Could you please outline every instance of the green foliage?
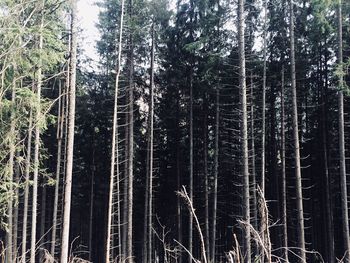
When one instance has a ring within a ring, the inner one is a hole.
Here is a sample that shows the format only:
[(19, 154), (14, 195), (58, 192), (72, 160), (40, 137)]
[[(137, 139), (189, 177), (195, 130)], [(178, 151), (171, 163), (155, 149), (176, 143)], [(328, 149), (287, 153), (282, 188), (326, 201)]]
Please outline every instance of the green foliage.
[[(10, 174), (23, 171), (17, 171), (9, 164), (9, 154), (11, 147), (15, 145), (15, 164), (23, 167), (26, 159), (26, 142), (28, 130), (34, 128), (29, 126), (29, 115), (35, 116), (37, 111), (40, 111), (40, 119), (32, 121), (34, 125), (39, 125), (41, 133), (45, 131), (55, 120), (51, 112), (53, 102), (44, 96), (39, 100), (36, 91), (37, 82), (41, 81), (44, 95), (46, 86), (52, 83), (45, 78), (60, 73), (61, 65), (65, 63), (64, 55), (66, 50), (64, 40), (65, 30), (62, 17), (63, 15), (64, 1), (46, 0), (43, 8), (40, 1), (25, 0), (21, 1), (9, 1), (1, 0), (0, 5), (0, 39), (0, 72), (2, 80), (0, 88), (0, 179), (2, 183), (0, 189), (0, 227), (6, 228), (7, 209), (8, 201), (12, 199), (16, 205), (15, 189), (24, 187), (24, 182), (13, 183), (10, 179)], [(45, 169), (40, 169), (40, 175), (50, 177)], [(38, 79), (38, 67), (42, 68), (42, 80)], [(39, 39), (41, 35), (43, 39), (43, 47), (39, 48)], [(42, 148), (40, 157), (42, 162), (46, 157)], [(12, 99), (12, 91), (15, 91), (15, 100)], [(11, 124), (14, 129), (14, 134), (11, 128)]]

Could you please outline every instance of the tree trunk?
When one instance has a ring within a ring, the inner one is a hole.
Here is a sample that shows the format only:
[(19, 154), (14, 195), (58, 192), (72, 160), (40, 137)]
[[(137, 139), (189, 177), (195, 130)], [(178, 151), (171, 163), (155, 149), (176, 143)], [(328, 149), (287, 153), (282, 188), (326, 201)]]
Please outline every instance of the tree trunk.
[[(120, 202), (119, 198), (120, 194), (119, 183), (120, 182), (119, 175), (119, 162), (118, 139), (118, 104), (119, 82), (121, 67), (122, 41), (124, 17), (124, 0), (121, 0), (121, 18), (120, 22), (118, 43), (116, 72), (115, 83), (114, 110), (113, 118), (112, 139), (111, 167), (109, 193), (108, 216), (107, 229), (106, 252), (105, 251), (106, 263), (114, 260), (112, 256), (111, 238), (113, 210), (114, 196), (115, 195), (114, 190), (115, 179), (116, 179), (117, 189), (117, 211), (118, 242), (118, 257), (121, 253), (120, 248)], [(117, 169), (117, 173), (115, 176), (115, 166)]]
[(265, 166), (266, 168), (265, 159), (265, 152), (266, 130), (266, 109), (265, 111), (266, 105), (266, 85), (267, 57), (267, 0), (265, 0), (264, 3), (264, 23), (263, 44), (263, 77), (262, 98), (262, 114), (261, 147), (261, 190), (264, 195), (265, 191)]
[[(16, 260), (17, 261), (19, 255), (18, 254), (18, 236), (19, 230), (18, 232), (19, 223), (18, 225), (19, 213), (19, 200), (20, 198), (19, 193), (19, 189), (18, 185), (20, 185), (20, 164), (17, 160), (15, 163), (15, 167), (14, 174), (15, 178), (14, 179), (16, 184), (14, 196), (15, 196), (16, 203), (14, 206), (14, 211), (13, 230), (13, 246), (14, 250), (13, 252), (13, 256)], [(16, 152), (16, 159), (21, 156), (20, 155), (20, 151), (18, 149)], [(20, 136), (16, 136), (19, 138), (16, 140), (20, 141)]]
[[(134, 147), (134, 117), (133, 113), (134, 109), (134, 54), (133, 37), (132, 32), (130, 32), (129, 47), (130, 47), (129, 54), (129, 103), (128, 122), (129, 129), (128, 136), (129, 134), (128, 145), (128, 202), (128, 206), (127, 223), (128, 221), (127, 230), (127, 262), (134, 263), (133, 256), (133, 169)], [(129, 14), (131, 21), (133, 17), (133, 0), (129, 0)]]
[(219, 157), (219, 139), (220, 117), (220, 109), (219, 105), (220, 101), (220, 92), (218, 87), (216, 90), (216, 107), (215, 114), (216, 112), (215, 122), (216, 120), (215, 129), (215, 145), (214, 166), (214, 175), (213, 196), (213, 213), (212, 217), (211, 236), (211, 251), (210, 253), (212, 262), (215, 262), (216, 256), (215, 258), (216, 246), (216, 236), (217, 208), (217, 199), (218, 179)]
[[(93, 221), (94, 212), (94, 208), (95, 186), (94, 188), (95, 180), (95, 172), (96, 168), (95, 163), (95, 143), (93, 139), (93, 148), (92, 161), (91, 176), (90, 195), (90, 202), (89, 221), (89, 247), (88, 245), (89, 251), (89, 261), (93, 262), (92, 261), (92, 252), (93, 246), (92, 248), (93, 229), (93, 225), (94, 219)], [(118, 238), (119, 236), (119, 231), (118, 233)]]
[[(340, 173), (341, 195), (342, 218), (343, 230), (343, 238), (345, 254), (344, 258), (344, 262), (349, 263), (350, 261), (350, 236), (349, 227), (347, 195), (347, 190), (346, 167), (345, 146), (344, 123), (344, 101), (343, 94), (344, 82), (344, 78), (341, 73), (339, 77), (338, 105), (339, 131), (339, 141), (340, 163)], [(337, 10), (338, 16), (338, 64), (343, 72), (343, 55), (342, 20), (342, 1), (338, 0), (338, 6)]]
[(251, 84), (251, 154), (252, 158), (251, 163), (252, 170), (251, 168), (252, 173), (251, 175), (253, 191), (252, 192), (252, 202), (253, 208), (252, 206), (253, 214), (252, 225), (256, 231), (257, 229), (258, 231), (258, 224), (257, 226), (258, 220), (257, 197), (256, 194), (257, 190), (256, 179), (256, 175), (255, 154), (255, 129), (254, 102), (254, 84), (253, 73), (251, 72), (250, 80)]
[(40, 260), (44, 254), (42, 249), (46, 249), (46, 235), (45, 237), (46, 229), (46, 197), (47, 191), (44, 180), (43, 179), (42, 192), (41, 206), (40, 225), (40, 241), (39, 245), (40, 249)]
[(286, 164), (285, 149), (286, 145), (285, 140), (285, 89), (284, 70), (284, 66), (282, 66), (281, 85), (281, 166), (282, 172), (281, 170), (282, 176), (281, 180), (282, 186), (281, 185), (282, 205), (282, 218), (283, 236), (282, 240), (283, 252), (283, 258), (285, 262), (289, 262), (288, 257), (288, 243), (287, 210), (287, 196), (286, 189), (287, 191), (286, 180)]
[[(245, 50), (245, 46), (244, 29), (245, 25), (244, 8), (245, 0), (239, 0), (238, 5), (238, 27), (239, 49), (239, 81), (240, 95), (241, 117), (241, 138), (242, 160), (243, 189), (243, 221), (248, 224), (250, 223), (250, 203), (249, 182), (249, 172), (248, 149), (248, 142), (247, 119), (247, 108), (246, 85), (246, 71)], [(244, 226), (244, 234), (243, 243), (245, 259), (247, 263), (251, 262), (251, 251), (250, 234), (250, 230), (249, 226)]]
[(33, 116), (32, 109), (30, 109), (29, 118), (28, 130), (26, 158), (25, 163), (25, 182), (23, 211), (23, 215), (22, 236), (22, 244), (21, 259), (21, 263), (25, 263), (26, 261), (27, 243), (27, 236), (28, 214), (29, 192), (30, 171), (31, 161), (31, 154), (32, 138)]
[[(181, 170), (180, 163), (181, 165), (180, 154), (180, 144), (181, 142), (179, 134), (180, 134), (180, 98), (181, 100), (180, 90), (178, 89), (177, 95), (178, 95), (177, 99), (176, 124), (176, 130), (177, 128), (176, 137), (176, 167), (177, 187), (177, 191), (181, 191)], [(176, 213), (177, 219), (177, 238), (179, 243), (182, 244), (183, 237), (182, 236), (182, 217), (181, 210), (182, 212), (181, 205), (181, 198), (178, 194), (177, 197), (177, 215)], [(182, 256), (181, 254), (177, 262), (182, 263)]]
[[(322, 80), (322, 75), (320, 76), (321, 82), (325, 86), (321, 85), (322, 91), (321, 90), (322, 102), (322, 118), (321, 116), (322, 128), (323, 152), (324, 172), (324, 180), (325, 184), (324, 187), (325, 191), (326, 221), (326, 229), (327, 233), (326, 234), (327, 238), (326, 245), (328, 253), (327, 254), (327, 263), (335, 263), (334, 238), (333, 220), (331, 200), (330, 187), (331, 182), (329, 176), (328, 152), (327, 141), (327, 121), (326, 119), (327, 99), (328, 79)], [(328, 63), (326, 59), (325, 64)], [(327, 70), (326, 71), (325, 75), (327, 75)], [(322, 63), (322, 60), (319, 62)], [(325, 68), (327, 69), (327, 66)]]
[[(9, 140), (9, 159), (8, 163), (9, 169), (8, 176), (9, 190), (10, 196), (8, 202), (8, 230), (6, 233), (6, 244), (7, 248), (6, 253), (6, 263), (12, 263), (14, 259), (14, 249), (13, 227), (13, 197), (14, 187), (13, 183), (14, 175), (15, 153), (16, 127), (15, 115), (16, 105), (16, 75), (13, 78), (12, 86), (11, 103), (13, 108), (11, 112), (11, 118)], [(16, 70), (16, 65), (14, 65), (14, 70)]]
[(209, 185), (208, 164), (208, 125), (207, 121), (208, 117), (208, 108), (207, 101), (205, 101), (204, 106), (204, 114), (203, 140), (204, 142), (203, 147), (204, 169), (204, 179), (205, 181), (204, 185), (205, 197), (204, 196), (205, 202), (205, 242), (206, 256), (209, 260), (210, 258), (210, 237), (209, 226), (210, 228), (209, 221)]
[(306, 262), (305, 244), (304, 227), (303, 197), (302, 190), (301, 166), (300, 161), (300, 152), (299, 137), (298, 120), (297, 97), (296, 77), (295, 62), (295, 50), (294, 27), (294, 19), (293, 0), (290, 0), (290, 50), (291, 68), (292, 108), (292, 119), (294, 147), (295, 168), (296, 190), (297, 216), (298, 224), (297, 222), (298, 242), (299, 255), (302, 262)]
[[(190, 199), (193, 204), (193, 79), (192, 70), (191, 68), (190, 79), (190, 93), (189, 110), (190, 114), (189, 119), (189, 140), (190, 148), (189, 159), (190, 157), (189, 164), (189, 195)], [(188, 220), (189, 228), (189, 242), (188, 246), (189, 254), (193, 256), (193, 216), (191, 212), (189, 212), (189, 222)]]
[(77, 1), (73, 0), (71, 6), (71, 40), (70, 63), (70, 80), (68, 116), (69, 116), (68, 121), (67, 150), (66, 157), (67, 161), (66, 166), (66, 174), (64, 192), (64, 201), (62, 233), (62, 242), (60, 263), (67, 263), (68, 259), (69, 247), (69, 235), (70, 223), (71, 201), (72, 178), (73, 162), (74, 138), (75, 118), (75, 111), (76, 77), (77, 51)]
[(57, 227), (57, 216), (58, 212), (59, 194), (60, 179), (61, 169), (62, 145), (63, 131), (64, 123), (65, 107), (65, 102), (64, 100), (65, 96), (62, 97), (63, 93), (61, 84), (63, 83), (59, 79), (59, 105), (58, 114), (57, 135), (56, 133), (57, 141), (57, 151), (56, 172), (55, 185), (54, 202), (53, 213), (52, 228), (51, 245), (50, 252), (53, 257), (55, 256), (56, 239)]
[[(40, 160), (39, 161), (40, 139), (40, 121), (42, 117), (41, 114), (41, 106), (40, 108), (41, 100), (42, 74), (42, 66), (40, 60), (39, 67), (37, 71), (37, 79), (36, 88), (37, 102), (38, 104), (35, 115), (35, 129), (34, 152), (34, 161), (33, 184), (33, 191), (32, 206), (31, 239), (30, 263), (35, 263), (36, 245), (36, 240), (37, 218), (37, 209), (38, 187), (38, 179)], [(44, 18), (42, 15), (40, 27), (39, 46), (39, 50), (42, 50), (43, 46), (43, 36)], [(43, 0), (42, 5), (43, 9), (45, 4)]]
[(152, 227), (153, 223), (153, 169), (153, 152), (154, 144), (153, 146), (154, 136), (154, 71), (155, 49), (155, 38), (154, 23), (153, 21), (151, 32), (152, 37), (151, 58), (151, 67), (150, 90), (150, 120), (149, 143), (149, 185), (148, 196), (149, 200), (148, 207), (149, 211), (148, 222), (148, 263), (152, 263), (152, 243), (153, 231)]

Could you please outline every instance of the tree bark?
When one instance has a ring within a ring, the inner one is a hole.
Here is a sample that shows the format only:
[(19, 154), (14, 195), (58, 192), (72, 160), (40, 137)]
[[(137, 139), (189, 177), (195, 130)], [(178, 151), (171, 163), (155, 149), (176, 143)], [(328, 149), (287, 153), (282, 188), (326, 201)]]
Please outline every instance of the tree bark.
[(69, 94), (68, 121), (67, 150), (66, 157), (67, 161), (66, 166), (66, 174), (64, 192), (64, 201), (62, 235), (62, 242), (60, 263), (67, 263), (68, 260), (69, 246), (70, 214), (71, 210), (71, 200), (72, 178), (73, 162), (74, 140), (75, 116), (75, 108), (76, 102), (75, 98), (76, 90), (76, 76), (77, 54), (77, 0), (72, 0), (71, 7), (71, 40), (70, 63), (70, 77)]
[(216, 246), (216, 231), (217, 225), (216, 227), (217, 217), (217, 201), (218, 179), (219, 157), (219, 140), (220, 118), (220, 109), (219, 105), (220, 101), (220, 92), (218, 87), (216, 90), (216, 107), (215, 111), (216, 115), (215, 120), (216, 121), (215, 128), (215, 145), (214, 166), (214, 175), (213, 196), (213, 213), (212, 217), (211, 236), (211, 250), (210, 254), (212, 263), (213, 262), (215, 262), (216, 256), (215, 258)]
[[(13, 183), (14, 175), (15, 155), (16, 127), (15, 115), (16, 105), (16, 75), (13, 78), (12, 86), (11, 103), (13, 108), (10, 115), (11, 121), (10, 125), (9, 144), (9, 159), (8, 164), (9, 168), (8, 177), (9, 189), (8, 191), (10, 194), (8, 202), (8, 230), (6, 233), (6, 244), (7, 248), (6, 253), (6, 263), (12, 263), (14, 259), (14, 244), (13, 239), (14, 241), (13, 232), (13, 201), (14, 187)], [(16, 69), (16, 65), (14, 65), (14, 72)]]
[[(205, 194), (204, 192), (205, 206), (205, 242), (206, 256), (209, 260), (210, 258), (210, 237), (209, 226), (210, 228), (209, 221), (209, 185), (208, 164), (208, 119), (208, 108), (207, 101), (205, 101), (204, 106), (204, 114), (203, 141), (204, 141), (203, 145), (203, 149), (204, 155), (203, 153), (204, 163), (204, 184), (205, 190), (204, 188)], [(207, 100), (206, 97), (205, 100)]]
[[(241, 117), (241, 138), (242, 160), (243, 189), (243, 222), (250, 224), (250, 211), (249, 174), (248, 147), (247, 113), (246, 80), (246, 72), (245, 49), (245, 40), (244, 36), (245, 20), (244, 10), (245, 0), (238, 0), (238, 27), (239, 49), (239, 81), (240, 95)], [(245, 259), (244, 259), (247, 263), (251, 262), (251, 249), (250, 234), (250, 230), (249, 226), (244, 226), (244, 234), (243, 243)]]
[(64, 92), (62, 92), (62, 85), (61, 87), (62, 82), (60, 79), (59, 88), (59, 103), (58, 116), (57, 135), (56, 133), (57, 141), (57, 149), (56, 170), (55, 185), (54, 202), (53, 213), (52, 226), (51, 245), (50, 252), (53, 257), (55, 256), (56, 239), (57, 227), (58, 220), (57, 219), (58, 210), (59, 196), (59, 191), (61, 172), (62, 143), (63, 135), (65, 109), (65, 99), (64, 101), (65, 96), (62, 96)]
[[(40, 160), (39, 161), (40, 139), (40, 121), (42, 117), (41, 114), (41, 98), (42, 76), (42, 64), (40, 60), (39, 67), (37, 71), (37, 77), (36, 90), (37, 102), (38, 104), (35, 115), (35, 129), (34, 152), (34, 161), (33, 184), (33, 191), (32, 206), (31, 239), (30, 263), (35, 263), (36, 247), (36, 240), (37, 218), (37, 209), (38, 187), (38, 179)], [(39, 50), (42, 50), (43, 46), (43, 34), (44, 20), (44, 16), (42, 16), (41, 21), (40, 27), (39, 44)], [(42, 0), (42, 7), (43, 9), (46, 3)]]
[[(325, 186), (324, 184), (325, 194), (326, 220), (327, 252), (327, 262), (331, 263), (335, 263), (334, 239), (334, 235), (333, 220), (330, 189), (330, 184), (331, 184), (329, 176), (328, 150), (327, 143), (327, 128), (326, 111), (327, 101), (326, 96), (327, 98), (328, 81), (327, 76), (323, 82), (321, 74), (321, 83), (324, 83), (324, 85), (321, 84), (322, 92), (321, 90), (322, 102), (322, 115), (321, 119), (322, 127), (323, 154), (324, 170), (324, 178)], [(325, 75), (327, 75), (327, 71), (327, 66), (325, 66), (326, 71)], [(322, 59), (320, 62), (322, 66)], [(328, 63), (326, 59), (325, 64)]]
[(287, 197), (286, 174), (286, 163), (285, 150), (286, 146), (285, 139), (285, 83), (284, 66), (282, 66), (281, 79), (281, 166), (282, 172), (281, 170), (282, 176), (281, 181), (282, 187), (281, 185), (282, 205), (282, 218), (283, 236), (282, 240), (283, 250), (283, 258), (285, 262), (289, 262), (288, 255), (288, 238), (287, 215), (287, 200), (286, 202)]
[(256, 231), (257, 229), (258, 231), (258, 224), (257, 226), (258, 220), (257, 197), (256, 194), (257, 190), (256, 179), (256, 174), (255, 153), (255, 123), (254, 94), (254, 85), (253, 72), (251, 72), (250, 80), (251, 84), (251, 151), (252, 161), (251, 159), (252, 175), (251, 173), (253, 191), (252, 192), (252, 204), (253, 214), (252, 225)]
[(25, 182), (23, 211), (23, 215), (22, 236), (22, 244), (21, 259), (21, 263), (25, 263), (26, 262), (27, 242), (27, 236), (28, 214), (29, 192), (30, 171), (31, 161), (32, 134), (33, 122), (33, 113), (32, 109), (30, 109), (29, 118), (28, 130), (26, 158), (25, 163)]
[(293, 0), (290, 0), (290, 50), (291, 68), (292, 108), (292, 119), (294, 147), (295, 168), (296, 190), (297, 216), (298, 247), (300, 259), (302, 262), (306, 262), (305, 244), (304, 225), (303, 198), (302, 189), (301, 167), (300, 160), (300, 152), (299, 137), (298, 120), (297, 97), (296, 75), (295, 64), (295, 50), (294, 27), (294, 19)]
[[(348, 199), (347, 190), (346, 168), (345, 145), (344, 122), (344, 97), (343, 93), (344, 83), (344, 78), (341, 73), (339, 77), (338, 105), (339, 136), (340, 167), (340, 174), (341, 196), (342, 222), (343, 226), (343, 238), (345, 254), (344, 258), (344, 262), (349, 263), (350, 261), (350, 236), (349, 227), (348, 208), (347, 197)], [(338, 6), (337, 10), (338, 16), (338, 64), (343, 72), (343, 48), (342, 25), (342, 1), (338, 0)]]
[[(134, 117), (133, 113), (134, 109), (134, 53), (133, 36), (133, 32), (130, 32), (129, 41), (129, 77), (129, 108), (128, 114), (129, 124), (128, 122), (129, 129), (128, 136), (129, 134), (128, 143), (128, 204), (128, 210), (127, 219), (128, 223), (127, 228), (127, 262), (134, 263), (133, 254), (133, 169), (134, 147)], [(133, 18), (133, 0), (129, 0), (129, 16), (132, 21)]]
[[(95, 187), (95, 172), (96, 168), (95, 163), (95, 143), (93, 139), (93, 146), (92, 161), (91, 176), (90, 195), (90, 202), (89, 221), (89, 247), (88, 245), (89, 251), (89, 261), (93, 262), (92, 261), (92, 252), (93, 246), (92, 248), (93, 230), (93, 225), (94, 219), (93, 221), (94, 211), (94, 207)], [(119, 232), (118, 235), (119, 237)]]
[[(119, 85), (119, 81), (121, 70), (122, 41), (123, 30), (124, 20), (124, 0), (121, 0), (121, 17), (119, 31), (117, 56), (116, 74), (115, 81), (114, 111), (113, 117), (112, 140), (111, 167), (109, 193), (108, 216), (107, 229), (106, 252), (105, 251), (106, 263), (114, 260), (112, 257), (111, 237), (113, 213), (113, 204), (115, 199), (114, 196), (115, 195), (114, 190), (115, 179), (116, 179), (117, 189), (117, 196), (116, 200), (117, 204), (117, 210), (118, 246), (118, 256), (121, 255), (120, 228), (120, 201), (119, 199), (120, 193), (119, 185), (120, 181), (119, 176), (119, 162), (118, 139), (118, 101)], [(117, 169), (117, 173), (115, 176), (115, 166)]]
[(155, 50), (155, 36), (154, 23), (153, 21), (151, 32), (152, 39), (151, 56), (151, 65), (150, 88), (150, 121), (149, 144), (149, 183), (148, 196), (149, 200), (148, 207), (149, 211), (148, 212), (149, 216), (148, 217), (148, 263), (152, 263), (152, 247), (153, 231), (152, 227), (153, 223), (153, 169), (153, 156), (154, 144), (153, 146), (154, 138), (154, 72)]
[[(189, 142), (190, 146), (189, 161), (189, 196), (192, 203), (193, 201), (193, 79), (192, 70), (191, 68), (190, 79), (190, 93), (189, 110), (190, 114), (189, 119)], [(189, 222), (188, 220), (189, 228), (189, 242), (188, 246), (189, 254), (193, 256), (193, 216), (191, 212), (189, 212)]]

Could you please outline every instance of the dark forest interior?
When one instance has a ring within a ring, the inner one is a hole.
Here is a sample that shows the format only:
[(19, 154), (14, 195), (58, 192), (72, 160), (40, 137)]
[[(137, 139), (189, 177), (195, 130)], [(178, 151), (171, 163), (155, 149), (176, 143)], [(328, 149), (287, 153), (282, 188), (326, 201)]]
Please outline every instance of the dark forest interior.
[(232, 263), (271, 262), (350, 262), (349, 198), (350, 102), (350, 1), (343, 0), (97, 0), (99, 40), (95, 43), (99, 59), (94, 61), (86, 55), (79, 25), (77, 0), (0, 0), (0, 262), (8, 263), (139, 262), (149, 263), (224, 262)]

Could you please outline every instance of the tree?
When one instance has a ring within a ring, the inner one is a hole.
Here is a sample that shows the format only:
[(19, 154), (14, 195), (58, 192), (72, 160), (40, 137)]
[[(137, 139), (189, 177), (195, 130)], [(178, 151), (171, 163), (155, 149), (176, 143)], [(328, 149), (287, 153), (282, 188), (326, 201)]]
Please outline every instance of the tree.
[(297, 221), (298, 240), (298, 244), (300, 259), (304, 262), (306, 262), (305, 242), (304, 227), (304, 215), (303, 206), (302, 183), (301, 173), (300, 154), (299, 134), (298, 123), (297, 95), (296, 77), (295, 60), (295, 50), (294, 27), (294, 13), (293, 0), (290, 0), (290, 52), (291, 74), (292, 103), (292, 107), (293, 111), (292, 113), (293, 119), (292, 123), (293, 129), (293, 138), (294, 144), (293, 146), (295, 166), (296, 191), (297, 213), (298, 223)]
[[(108, 215), (107, 231), (106, 252), (105, 256), (106, 258), (106, 263), (114, 260), (111, 253), (113, 247), (111, 247), (111, 240), (112, 220), (115, 215), (111, 213), (113, 213), (113, 205), (116, 201), (118, 207), (116, 212), (117, 220), (116, 220), (118, 229), (117, 233), (118, 237), (118, 256), (122, 255), (121, 254), (121, 246), (120, 215), (120, 201), (119, 197), (120, 193), (119, 184), (120, 180), (119, 175), (119, 163), (118, 159), (119, 155), (118, 146), (118, 100), (119, 84), (119, 80), (121, 69), (121, 62), (123, 34), (124, 10), (124, 0), (121, 0), (121, 15), (119, 31), (118, 45), (117, 54), (117, 58), (115, 84), (114, 111), (113, 118), (112, 141), (111, 168), (110, 181), (109, 192)], [(114, 187), (115, 183), (114, 181), (116, 181), (117, 188), (115, 193)], [(115, 166), (117, 166), (117, 172), (115, 176)]]
[[(339, 77), (338, 103), (338, 111), (339, 133), (339, 142), (340, 164), (340, 171), (341, 193), (342, 222), (343, 226), (343, 235), (345, 255), (344, 262), (350, 262), (350, 240), (348, 214), (348, 201), (346, 175), (345, 149), (344, 120), (344, 97), (343, 92), (344, 84), (344, 80), (342, 72)], [(342, 29), (343, 25), (342, 20), (342, 1), (338, 0), (337, 11), (338, 25), (337, 23), (338, 31), (338, 64), (343, 72), (343, 46)]]
[[(244, 8), (244, 0), (239, 0), (238, 5), (238, 17), (239, 59), (239, 78), (240, 96), (241, 118), (241, 135), (242, 163), (243, 189), (243, 220), (248, 223), (250, 222), (250, 209), (249, 176), (248, 151), (247, 107), (246, 86), (245, 52), (244, 25), (245, 27)], [(244, 226), (244, 246), (245, 262), (250, 262), (251, 260), (250, 228), (248, 226)]]
[(67, 148), (66, 159), (67, 157), (64, 191), (64, 197), (62, 235), (62, 243), (60, 261), (62, 263), (67, 263), (69, 255), (68, 256), (69, 248), (69, 234), (70, 224), (71, 202), (72, 177), (73, 163), (74, 138), (75, 120), (75, 110), (76, 82), (76, 77), (77, 55), (77, 0), (72, 0), (70, 8), (71, 30), (71, 46), (70, 55), (70, 72), (69, 95), (68, 118)]
[[(35, 263), (35, 255), (37, 251), (36, 248), (36, 239), (37, 213), (37, 209), (38, 187), (39, 165), (40, 165), (39, 156), (41, 120), (41, 111), (40, 102), (41, 98), (42, 78), (42, 62), (40, 56), (39, 61), (39, 67), (37, 71), (37, 77), (35, 85), (37, 98), (38, 106), (35, 113), (35, 124), (34, 153), (34, 161), (33, 184), (32, 212), (31, 233), (31, 238), (30, 261), (31, 263)], [(40, 32), (38, 44), (39, 48), (39, 52), (42, 52), (43, 48), (43, 40), (44, 16), (42, 13), (39, 31)], [(43, 12), (46, 2), (42, 1), (40, 6), (42, 11)], [(41, 54), (38, 55), (41, 56)]]

